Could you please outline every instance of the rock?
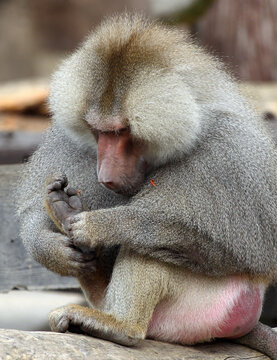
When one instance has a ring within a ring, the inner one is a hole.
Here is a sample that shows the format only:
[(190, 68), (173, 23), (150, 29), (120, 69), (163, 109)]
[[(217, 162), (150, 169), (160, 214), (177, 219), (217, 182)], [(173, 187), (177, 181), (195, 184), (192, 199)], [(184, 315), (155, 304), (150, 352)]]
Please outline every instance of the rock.
[(110, 342), (79, 334), (65, 334), (45, 332), (29, 332), (14, 330), (6, 330), (0, 329), (0, 359), (3, 360), (100, 360), (200, 360), (238, 360), (259, 358), (259, 360), (269, 360), (267, 356), (243, 346), (230, 343), (224, 341), (211, 344), (206, 344), (194, 346), (187, 346), (177, 345), (147, 340), (143, 341), (139, 346), (131, 348), (123, 346)]

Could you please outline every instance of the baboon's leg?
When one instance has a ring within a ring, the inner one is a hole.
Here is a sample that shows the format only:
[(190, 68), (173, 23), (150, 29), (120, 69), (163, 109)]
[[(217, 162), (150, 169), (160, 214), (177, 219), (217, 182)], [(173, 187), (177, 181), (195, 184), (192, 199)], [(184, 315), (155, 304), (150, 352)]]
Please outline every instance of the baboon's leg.
[(121, 249), (106, 293), (103, 310), (92, 309), (74, 305), (63, 307), (54, 311), (50, 315), (50, 323), (52, 330), (62, 332), (70, 330), (71, 326), (77, 327), (83, 332), (95, 336), (113, 341), (125, 345), (134, 345), (140, 340), (144, 339), (146, 335), (148, 325), (157, 304), (162, 298), (164, 294), (164, 290), (162, 287), (162, 272), (158, 270), (159, 265), (157, 262), (135, 254), (130, 254), (128, 250)]

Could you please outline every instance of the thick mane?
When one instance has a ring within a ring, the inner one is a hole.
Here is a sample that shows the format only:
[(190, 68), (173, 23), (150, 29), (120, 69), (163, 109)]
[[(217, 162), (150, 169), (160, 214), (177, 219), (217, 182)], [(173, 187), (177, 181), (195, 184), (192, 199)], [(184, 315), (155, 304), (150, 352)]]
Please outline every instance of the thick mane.
[(153, 21), (149, 21), (141, 16), (135, 15), (131, 16), (127, 14), (111, 18), (99, 26), (85, 45), (88, 49), (98, 56), (100, 65), (99, 67), (102, 72), (102, 78), (107, 77), (106, 87), (103, 93), (100, 102), (100, 109), (101, 113), (107, 115), (112, 112), (116, 98), (117, 87), (124, 84), (125, 92), (127, 91), (130, 83), (141, 69), (151, 68), (160, 69), (165, 69), (170, 67), (172, 59), (176, 59), (175, 55), (178, 50), (184, 41), (184, 34), (179, 31), (173, 30), (162, 26)]
[(128, 64), (149, 63), (147, 62), (166, 64), (173, 58), (175, 58), (174, 54), (183, 43), (186, 36), (184, 32), (178, 31), (161, 25), (154, 21), (147, 20), (142, 16), (124, 14), (126, 15), (116, 16), (109, 19), (98, 27), (92, 35), (92, 41), (94, 49), (99, 55), (103, 61), (108, 62), (112, 61), (115, 57), (120, 57), (121, 61)]
[(237, 113), (239, 117), (246, 111), (246, 107), (229, 75), (222, 71), (222, 64), (194, 44), (186, 33), (146, 19), (142, 16), (125, 14), (120, 16), (115, 16), (104, 22), (91, 33), (83, 44), (72, 56), (65, 60), (54, 76), (51, 88), (50, 103), (54, 121), (64, 128), (66, 132), (80, 144), (95, 146), (94, 140), (88, 129), (88, 123), (93, 127), (101, 122), (101, 126), (109, 123), (113, 117), (128, 119), (132, 133), (135, 137), (144, 141), (149, 149), (147, 156), (149, 162), (159, 164), (181, 157), (191, 151), (195, 146), (199, 137), (210, 124), (209, 118), (214, 119), (214, 113), (220, 111)]

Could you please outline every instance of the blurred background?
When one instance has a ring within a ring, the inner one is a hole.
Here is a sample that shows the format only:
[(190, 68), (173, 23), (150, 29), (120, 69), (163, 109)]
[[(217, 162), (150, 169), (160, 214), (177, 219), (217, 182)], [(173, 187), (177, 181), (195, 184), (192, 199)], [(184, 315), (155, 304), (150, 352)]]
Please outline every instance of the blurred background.
[[(190, 32), (197, 43), (201, 44), (210, 52), (220, 57), (227, 67), (241, 83), (241, 88), (260, 115), (277, 144), (277, 0), (83, 0), (0, 0), (0, 180), (0, 232), (1, 236), (0, 265), (0, 292), (19, 288), (34, 289), (77, 287), (56, 283), (55, 287), (46, 283), (36, 286), (27, 276), (18, 278), (18, 270), (24, 271), (35, 266), (29, 259), (26, 263), (26, 255), (17, 234), (17, 225), (12, 222), (13, 212), (10, 208), (10, 200), (5, 193), (14, 181), (13, 167), (2, 166), (6, 164), (18, 164), (26, 160), (38, 145), (43, 133), (50, 123), (46, 102), (48, 94), (50, 76), (62, 59), (73, 51), (89, 32), (105, 17), (116, 12), (140, 10), (150, 16), (166, 23), (175, 25)], [(276, 291), (272, 288), (267, 299), (264, 315), (264, 321), (271, 325), (277, 326)], [(0, 312), (0, 327), (16, 327), (6, 315)], [(0, 303), (12, 305), (13, 294), (0, 295)], [(15, 263), (13, 275), (7, 275), (7, 266)], [(33, 306), (31, 295), (28, 293), (25, 303)], [(16, 261), (14, 261), (15, 250), (11, 246), (16, 246)], [(45, 309), (56, 307), (48, 304)], [(22, 310), (18, 308), (18, 313), (22, 315)]]
[[(101, 0), (0, 0), (0, 31), (1, 35), (0, 50), (0, 163), (13, 163), (22, 161), (34, 150), (41, 138), (41, 133), (49, 124), (47, 109), (44, 102), (47, 97), (49, 79), (60, 60), (72, 52), (90, 31), (105, 17), (116, 12), (139, 10), (164, 22), (176, 25), (190, 32), (195, 40), (221, 59), (238, 79), (244, 82), (242, 87), (250, 96), (259, 112), (263, 113), (270, 127), (274, 125), (274, 118), (277, 113), (275, 80), (277, 82), (277, 0)], [(253, 82), (264, 83), (253, 87)]]
[[(250, 97), (257, 109), (267, 119), (266, 124), (276, 132), (276, 122), (274, 122), (277, 112), (275, 80), (277, 82), (277, 0), (100, 0), (0, 0), (0, 32), (1, 36), (0, 49), (0, 164), (20, 162), (28, 157), (40, 141), (42, 133), (49, 124), (48, 112), (45, 104), (50, 76), (61, 59), (72, 52), (90, 31), (105, 17), (116, 12), (139, 10), (166, 23), (173, 24), (189, 31), (195, 39), (212, 53), (220, 57), (234, 75), (243, 82), (242, 88)], [(252, 82), (259, 82), (258, 86)]]

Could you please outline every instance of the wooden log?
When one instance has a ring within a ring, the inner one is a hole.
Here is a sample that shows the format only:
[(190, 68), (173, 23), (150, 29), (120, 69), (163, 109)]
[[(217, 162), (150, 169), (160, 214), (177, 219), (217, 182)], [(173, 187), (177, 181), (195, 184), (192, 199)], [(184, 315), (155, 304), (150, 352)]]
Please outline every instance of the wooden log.
[(1, 244), (0, 249), (0, 292), (4, 292), (16, 288), (20, 288), (36, 290), (41, 289), (52, 289), (77, 288), (80, 286), (75, 279), (68, 277), (62, 277), (49, 271), (33, 260), (26, 252), (19, 236), (19, 225), (16, 216), (14, 202), (12, 198), (19, 173), (22, 171), (22, 165), (8, 165), (4, 166), (0, 166), (0, 233), (1, 235), (0, 240)]
[(248, 99), (252, 104), (258, 113), (262, 114), (266, 112), (271, 112), (277, 117), (277, 82), (241, 82), (240, 85), (240, 89), (242, 92)]
[(131, 348), (123, 346), (107, 341), (98, 339), (91, 337), (78, 334), (64, 334), (45, 332), (30, 332), (14, 330), (8, 330), (0, 329), (0, 356), (1, 360), (13, 360), (17, 359), (36, 360), (62, 360), (66, 359), (75, 360), (160, 360), (227, 360), (253, 359), (266, 360), (270, 358), (258, 352), (244, 346), (238, 345), (225, 341), (220, 341), (210, 344), (203, 344), (195, 346), (184, 346), (171, 344), (148, 340), (143, 341), (139, 346)]
[(28, 116), (16, 113), (0, 113), (0, 164), (10, 164), (21, 163), (24, 161), (33, 153), (40, 143), (44, 132), (50, 124), (50, 119), (42, 116)]
[(268, 130), (277, 146), (277, 87), (276, 83), (268, 83), (260, 82), (262, 83), (248, 82), (244, 82), (240, 84), (240, 89), (242, 92), (249, 100), (252, 105), (256, 110), (259, 115), (260, 113), (262, 117)]
[(6, 111), (10, 111), (21, 112), (36, 107), (36, 108), (40, 107), (42, 113), (47, 113), (48, 111), (45, 105), (49, 91), (49, 85), (48, 81), (40, 79), (30, 80), (13, 82), (9, 83), (1, 84), (0, 89), (0, 112)]
[(35, 133), (42, 132), (46, 130), (50, 124), (50, 118), (45, 116), (20, 114), (15, 112), (13, 113), (6, 113), (8, 112), (0, 113), (0, 132), (9, 132), (22, 131)]
[(0, 165), (7, 164), (23, 163), (36, 149), (41, 141), (43, 134), (38, 132), (20, 131), (0, 131)]

